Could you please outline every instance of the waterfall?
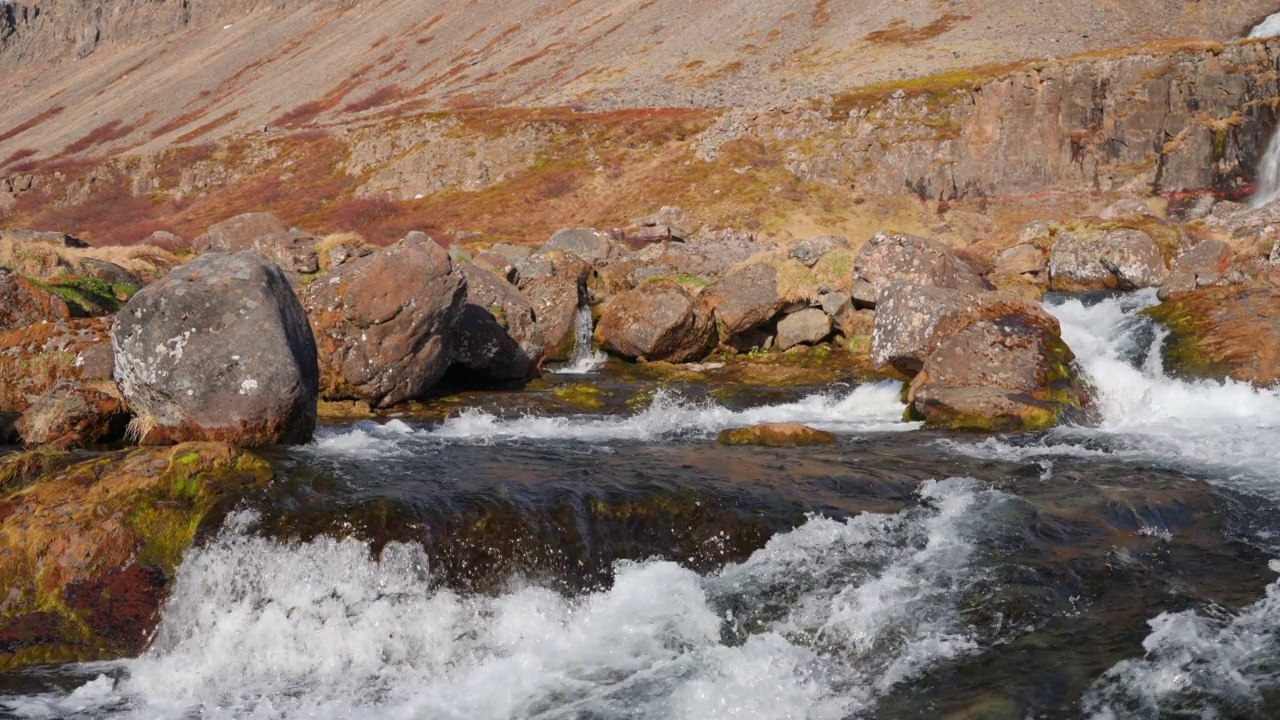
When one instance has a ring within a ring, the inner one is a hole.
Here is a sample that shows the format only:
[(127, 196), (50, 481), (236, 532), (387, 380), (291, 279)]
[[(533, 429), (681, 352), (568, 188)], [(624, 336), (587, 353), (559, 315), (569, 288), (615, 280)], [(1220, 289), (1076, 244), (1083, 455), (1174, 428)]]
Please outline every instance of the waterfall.
[(1280, 197), (1280, 125), (1278, 125), (1271, 138), (1257, 169), (1257, 176), (1256, 189), (1251, 201), (1252, 207), (1260, 207)]
[(1265, 38), (1280, 35), (1280, 11), (1267, 17), (1250, 31), (1248, 38), (1253, 39)]
[(583, 304), (578, 309), (575, 319), (575, 325), (574, 329), (575, 337), (574, 349), (569, 363), (552, 371), (558, 374), (592, 374), (603, 366), (607, 359), (606, 355), (593, 347), (593, 320), (589, 306)]

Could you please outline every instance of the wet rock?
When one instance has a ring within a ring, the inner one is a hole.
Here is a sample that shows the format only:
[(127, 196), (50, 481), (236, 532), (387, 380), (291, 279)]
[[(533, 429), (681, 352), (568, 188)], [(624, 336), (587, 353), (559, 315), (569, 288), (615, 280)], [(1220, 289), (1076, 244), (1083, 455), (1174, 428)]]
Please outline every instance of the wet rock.
[(359, 399), (378, 409), (422, 396), (442, 378), (451, 360), (454, 332), (465, 305), (466, 289), (462, 274), (454, 270), (445, 250), (423, 233), (413, 232), (392, 247), (346, 264), (303, 290), (301, 298), (311, 322), (319, 352), (322, 393), (327, 400)]
[(195, 250), (201, 253), (215, 251), (234, 253), (249, 250), (257, 252), (288, 271), (303, 274), (317, 273), (320, 265), (316, 249), (321, 240), (316, 236), (290, 229), (277, 217), (269, 213), (249, 213), (226, 220), (211, 227), (192, 243)]
[(707, 287), (702, 294), (707, 307), (713, 311), (720, 341), (726, 343), (735, 336), (768, 323), (789, 304), (780, 294), (777, 268), (770, 262), (754, 262), (731, 272), (719, 281)]
[(595, 341), (615, 354), (629, 359), (662, 360), (681, 362), (701, 358), (714, 342), (714, 328), (707, 308), (676, 282), (669, 280), (657, 280), (611, 298), (603, 304), (595, 331)]
[(51, 322), (69, 319), (71, 312), (66, 302), (51, 291), (40, 286), (4, 268), (0, 268), (0, 330), (20, 328), (38, 323)]
[(909, 377), (919, 372), (928, 358), (948, 339), (971, 324), (1008, 315), (1020, 316), (1022, 322), (1042, 328), (1052, 336), (1060, 336), (1059, 323), (1038, 304), (1011, 294), (999, 292), (971, 292), (899, 282), (889, 287), (882, 295), (876, 313), (871, 346), (871, 359), (877, 367), (890, 367)]
[(16, 329), (0, 331), (0, 411), (23, 412), (38, 398), (60, 381), (74, 382), (112, 379), (114, 367), (114, 353), (110, 339), (111, 318), (65, 320), (54, 323), (40, 323)]
[(1165, 367), (1169, 372), (1188, 377), (1231, 378), (1264, 387), (1280, 382), (1280, 287), (1229, 286), (1204, 288), (1172, 296), (1169, 300), (1144, 312), (1170, 328), (1171, 333), (1164, 346)]
[(836, 443), (837, 439), (834, 434), (803, 425), (787, 423), (769, 423), (746, 428), (727, 429), (719, 433), (717, 440), (720, 444), (731, 445), (749, 445), (781, 448), (830, 445)]
[(1041, 430), (1057, 425), (1061, 419), (1082, 414), (1088, 402), (1087, 386), (1073, 367), (1074, 356), (1056, 333), (1039, 323), (1028, 322), (1025, 315), (1012, 314), (972, 323), (945, 340), (929, 357), (909, 387), (908, 399), (913, 415), (923, 420), (931, 428), (996, 432), (1017, 432)]
[(1224, 284), (1228, 284), (1228, 276), (1231, 269), (1234, 255), (1229, 245), (1217, 239), (1207, 239), (1177, 257), (1169, 274), (1161, 286), (1157, 296), (1162, 300), (1166, 300), (1171, 296), (1178, 293), (1189, 292), (1198, 288)]
[(846, 249), (850, 247), (847, 239), (842, 237), (824, 235), (805, 239), (792, 243), (788, 248), (788, 256), (799, 261), (808, 267), (813, 267), (828, 253), (837, 249)]
[(1092, 240), (1066, 232), (1058, 232), (1049, 257), (1050, 288), (1056, 291), (1067, 292), (1101, 289), (1128, 289), (1158, 287), (1164, 280), (1165, 264), (1158, 244), (1144, 231), (1132, 229), (1118, 229), (1104, 233)]
[(264, 485), (272, 475), (268, 463), (219, 443), (190, 443), (171, 448), (153, 448), (114, 453), (76, 462), (67, 454), (20, 453), (0, 458), (0, 477), (36, 475), (0, 491), (0, 598), (0, 672), (24, 665), (112, 659), (134, 656), (144, 650), (153, 633), (182, 555), (204, 523), (235, 503), (247, 490)]
[(779, 350), (784, 351), (801, 344), (814, 345), (824, 340), (831, 334), (832, 326), (831, 319), (823, 310), (815, 308), (806, 308), (787, 316), (777, 323), (776, 345)]
[(16, 423), (15, 427), (25, 445), (49, 445), (67, 449), (100, 443), (122, 440), (129, 421), (129, 414), (123, 399), (113, 386), (91, 386), (63, 381), (56, 384), (33, 402)]
[(595, 265), (604, 264), (622, 253), (609, 234), (590, 228), (559, 229), (540, 249), (540, 253), (548, 253), (558, 251), (573, 255)]
[(894, 282), (903, 281), (921, 285), (970, 291), (986, 290), (988, 286), (978, 273), (954, 255), (948, 246), (934, 240), (897, 233), (878, 233), (864, 245), (854, 261), (854, 300), (863, 305), (875, 308), (881, 293)]
[(565, 360), (572, 353), (574, 342), (574, 324), (577, 311), (586, 296), (586, 287), (593, 270), (587, 262), (573, 255), (558, 252), (531, 256), (520, 272), (519, 288), (532, 307), (538, 330), (544, 343), (546, 360)]
[(254, 252), (233, 254), (211, 253), (179, 267), (160, 281), (140, 291), (120, 312), (111, 333), (115, 354), (115, 377), (131, 411), (137, 416), (135, 432), (143, 443), (171, 443), (192, 440), (218, 440), (245, 446), (308, 442), (316, 425), (317, 377), (316, 345), (304, 311), (281, 270)]
[(466, 280), (466, 304), (456, 326), (453, 356), (455, 362), (485, 381), (524, 380), (537, 374), (544, 350), (543, 341), (536, 325), (531, 305), (516, 288), (497, 275), (469, 263), (462, 263), (457, 268)]

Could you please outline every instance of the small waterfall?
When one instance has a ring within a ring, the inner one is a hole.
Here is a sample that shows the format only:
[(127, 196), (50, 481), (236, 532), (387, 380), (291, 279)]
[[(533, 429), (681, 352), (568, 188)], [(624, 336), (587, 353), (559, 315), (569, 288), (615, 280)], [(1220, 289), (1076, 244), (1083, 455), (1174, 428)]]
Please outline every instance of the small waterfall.
[(589, 306), (584, 304), (579, 307), (575, 319), (575, 342), (572, 356), (568, 364), (552, 371), (558, 374), (590, 374), (600, 369), (607, 360), (607, 356), (593, 347), (593, 320)]
[(1252, 207), (1260, 207), (1273, 201), (1280, 197), (1280, 125), (1278, 125), (1257, 168), (1257, 186), (1251, 201)]
[(1276, 13), (1267, 17), (1250, 31), (1248, 38), (1253, 39), (1265, 38), (1280, 35), (1280, 13)]

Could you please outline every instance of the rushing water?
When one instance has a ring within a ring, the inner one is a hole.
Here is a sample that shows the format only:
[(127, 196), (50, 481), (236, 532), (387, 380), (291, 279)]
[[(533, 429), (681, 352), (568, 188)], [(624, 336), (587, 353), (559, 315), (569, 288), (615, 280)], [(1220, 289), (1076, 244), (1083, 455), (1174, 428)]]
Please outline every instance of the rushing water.
[[(185, 558), (152, 648), (141, 658), (114, 663), (43, 668), (0, 675), (0, 715), (39, 718), (922, 718), (1270, 718), (1280, 715), (1280, 518), (1280, 392), (1168, 377), (1159, 360), (1164, 331), (1136, 312), (1155, 298), (1142, 292), (1122, 297), (1056, 298), (1049, 305), (1095, 386), (1099, 425), (996, 438), (930, 433), (903, 421), (897, 384), (828, 389), (783, 401), (723, 403), (688, 388), (668, 388), (621, 412), (571, 415), (468, 408), (441, 422), (401, 420), (326, 427), (314, 445), (272, 457), (282, 479)], [(838, 432), (837, 446), (786, 451), (718, 446), (712, 436), (725, 427), (775, 420), (804, 422)]]
[[(1250, 203), (1255, 207), (1260, 207), (1280, 198), (1280, 126), (1269, 141), (1263, 155), (1258, 164), (1257, 171), (1256, 189)], [(1280, 11), (1266, 18), (1249, 32), (1248, 38), (1267, 38), (1280, 35)]]
[(587, 304), (579, 307), (575, 316), (574, 333), (574, 347), (569, 362), (562, 367), (554, 368), (552, 372), (559, 374), (581, 375), (594, 373), (604, 366), (607, 360), (607, 355), (593, 346), (593, 320), (591, 310)]

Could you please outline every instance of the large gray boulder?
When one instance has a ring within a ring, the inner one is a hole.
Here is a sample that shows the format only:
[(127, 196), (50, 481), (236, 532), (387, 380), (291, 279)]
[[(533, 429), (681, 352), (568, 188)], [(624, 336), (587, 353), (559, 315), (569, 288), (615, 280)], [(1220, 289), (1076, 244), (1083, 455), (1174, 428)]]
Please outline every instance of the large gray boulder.
[(134, 430), (143, 443), (161, 444), (198, 440), (216, 440), (246, 446), (309, 442), (315, 428), (318, 379), (316, 347), (306, 314), (280, 268), (251, 251), (232, 254), (210, 253), (179, 267), (134, 296), (119, 313), (111, 332), (115, 358), (115, 378), (135, 419)]
[(454, 362), (484, 381), (520, 380), (537, 375), (544, 351), (544, 343), (536, 325), (531, 305), (518, 289), (492, 272), (468, 263), (462, 263), (457, 267), (466, 280), (466, 303), (455, 331)]
[(602, 264), (620, 255), (622, 251), (609, 234), (592, 228), (560, 229), (543, 245), (539, 252), (544, 253), (559, 251), (574, 255), (594, 265)]
[(1134, 229), (1117, 229), (1089, 239), (1065, 232), (1059, 232), (1052, 247), (1048, 265), (1051, 290), (1069, 292), (1100, 289), (1118, 289), (1125, 290), (1160, 286), (1165, 276), (1165, 264), (1158, 244), (1148, 233)]
[(384, 250), (350, 262), (302, 289), (302, 298), (314, 331), (319, 352), (322, 392), (327, 399), (360, 399), (379, 409), (421, 396), (437, 383), (451, 364), (455, 329), (466, 302), (466, 283), (461, 273), (455, 271), (447, 252), (423, 233), (413, 232), (400, 242)]
[(866, 242), (859, 252), (854, 262), (853, 298), (864, 306), (875, 307), (882, 292), (892, 284), (900, 281), (920, 285), (976, 292), (988, 289), (988, 285), (975, 270), (955, 256), (948, 246), (938, 241), (900, 233), (880, 232)]

